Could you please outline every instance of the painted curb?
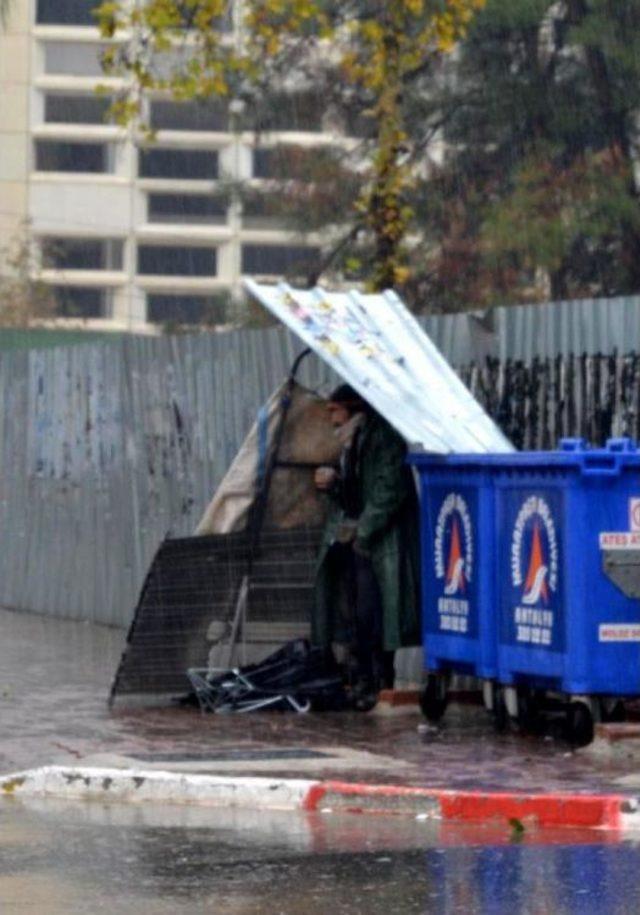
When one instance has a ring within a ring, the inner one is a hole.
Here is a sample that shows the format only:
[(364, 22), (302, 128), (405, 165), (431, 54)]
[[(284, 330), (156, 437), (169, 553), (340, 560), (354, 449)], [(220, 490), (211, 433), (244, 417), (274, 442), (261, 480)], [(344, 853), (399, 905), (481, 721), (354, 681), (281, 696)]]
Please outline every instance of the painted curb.
[(586, 828), (621, 831), (640, 830), (640, 806), (635, 798), (612, 794), (530, 794), (509, 792), (458, 791), (385, 785), (353, 784), (349, 782), (198, 775), (156, 770), (47, 766), (0, 777), (0, 797), (60, 797), (69, 799), (111, 801), (131, 803), (155, 802), (252, 809), (323, 811), (334, 810), (355, 813), (398, 813), (442, 820), (481, 824), (516, 820), (532, 826)]
[(146, 802), (191, 804), (258, 809), (262, 808), (287, 810), (303, 808), (305, 799), (315, 782), (307, 780), (248, 777), (242, 778), (188, 774), (157, 770), (48, 766), (0, 777), (0, 796), (61, 797), (67, 799), (113, 801), (132, 803)]
[[(616, 795), (529, 794), (512, 792), (457, 791), (390, 786), (357, 785), (338, 782), (317, 783), (310, 791), (305, 806), (310, 810), (337, 808), (354, 812), (411, 812), (417, 815), (426, 814), (443, 820), (476, 823), (517, 820), (541, 827), (597, 828), (617, 830), (632, 827), (635, 802), (631, 799)], [(636, 818), (640, 829), (640, 817)]]

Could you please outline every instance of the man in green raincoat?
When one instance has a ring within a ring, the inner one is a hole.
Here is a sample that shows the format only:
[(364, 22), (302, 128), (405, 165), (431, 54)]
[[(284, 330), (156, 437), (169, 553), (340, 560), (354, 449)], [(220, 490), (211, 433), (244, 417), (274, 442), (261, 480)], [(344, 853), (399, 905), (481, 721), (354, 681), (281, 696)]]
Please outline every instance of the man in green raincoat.
[(417, 499), (412, 474), (405, 462), (406, 446), (402, 438), (347, 385), (341, 385), (330, 396), (327, 408), (342, 447), (339, 468), (320, 467), (316, 472), (316, 487), (327, 494), (330, 505), (318, 560), (315, 612), (312, 621), (312, 642), (326, 648), (335, 642), (349, 645), (355, 675), (352, 693), (355, 707), (365, 711), (375, 704), (379, 689), (392, 687), (394, 678), (393, 660), (395, 649), (421, 643), (418, 566), (419, 536)]

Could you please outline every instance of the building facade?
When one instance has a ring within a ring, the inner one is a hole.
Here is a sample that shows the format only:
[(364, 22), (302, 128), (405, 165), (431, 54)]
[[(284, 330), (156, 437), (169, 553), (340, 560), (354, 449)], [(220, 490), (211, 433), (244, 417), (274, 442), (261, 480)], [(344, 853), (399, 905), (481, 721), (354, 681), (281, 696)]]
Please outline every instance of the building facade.
[(312, 149), (341, 141), (327, 125), (326, 112), (307, 97), (274, 105), (267, 131), (248, 130), (233, 105), (180, 103), (164, 98), (150, 99), (146, 119), (155, 132), (152, 144), (132, 128), (124, 129), (104, 121), (112, 93), (122, 86), (118, 79), (104, 77), (100, 65), (101, 41), (91, 12), (96, 0), (13, 0), (9, 21), (0, 34), (0, 249), (8, 249), (22, 237), (33, 239), (38, 259), (38, 277), (52, 289), (59, 318), (87, 321), (91, 326), (143, 331), (169, 323), (224, 322), (235, 318), (229, 300), (239, 302), (242, 274), (273, 280), (317, 251), (319, 239), (294, 234), (265, 214), (257, 196), (241, 204), (232, 187), (259, 185), (269, 177), (270, 153), (279, 143)]

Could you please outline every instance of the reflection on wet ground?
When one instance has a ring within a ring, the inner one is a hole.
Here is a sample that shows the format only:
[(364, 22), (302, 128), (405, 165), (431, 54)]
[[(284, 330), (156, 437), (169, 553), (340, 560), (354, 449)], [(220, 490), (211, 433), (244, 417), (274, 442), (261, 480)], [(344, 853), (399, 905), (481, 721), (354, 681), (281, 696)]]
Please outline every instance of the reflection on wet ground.
[(39, 915), (99, 915), (151, 915), (214, 912), (218, 915), (401, 915), (414, 912), (453, 915), (599, 915), (634, 912), (640, 888), (640, 847), (630, 844), (604, 844), (596, 833), (542, 833), (513, 844), (505, 828), (473, 829), (397, 817), (362, 817), (332, 814), (262, 813), (182, 807), (108, 805), (16, 800), (0, 803), (0, 912), (33, 912)]
[[(570, 750), (567, 745), (541, 739), (494, 735), (481, 709), (470, 709), (460, 716), (449, 715), (442, 731), (418, 734), (419, 714), (390, 717), (352, 713), (307, 715), (257, 713), (250, 716), (200, 716), (196, 710), (173, 708), (107, 710), (106, 698), (124, 641), (124, 633), (107, 628), (0, 611), (0, 728), (0, 773), (45, 763), (83, 761), (100, 754), (120, 754), (150, 761), (171, 759), (173, 768), (181, 755), (204, 761), (212, 757), (206, 771), (215, 772), (222, 758), (232, 759), (245, 749), (252, 758), (242, 764), (241, 774), (264, 773), (258, 750), (349, 748), (390, 758), (392, 764), (376, 769), (376, 759), (365, 771), (349, 770), (348, 778), (431, 786), (583, 791), (617, 789), (616, 779), (635, 770), (634, 763), (606, 764)], [(344, 769), (333, 768), (330, 760), (308, 754), (304, 776), (345, 777)], [(294, 759), (281, 758), (269, 770), (272, 774), (301, 775)]]
[[(635, 912), (640, 886), (639, 847), (591, 831), (510, 834), (508, 824), (480, 828), (393, 817), (227, 811), (208, 808), (140, 806), (6, 799), (0, 805), (0, 912), (42, 915), (153, 915), (214, 912), (218, 915), (324, 915), (434, 913), (445, 915), (582, 915)], [(275, 764), (283, 774), (299, 774), (288, 750), (343, 746), (396, 759), (402, 767), (402, 781), (417, 784), (581, 790), (611, 787), (624, 768), (608, 767), (545, 740), (494, 736), (479, 710), (451, 720), (440, 733), (418, 734), (419, 716), (387, 718), (349, 714), (309, 716), (257, 714), (250, 717), (201, 717), (195, 711), (172, 708), (107, 711), (106, 696), (125, 637), (117, 630), (0, 612), (0, 772), (55, 761), (82, 761), (97, 754), (116, 753), (152, 760), (211, 757), (210, 770), (215, 771), (215, 759), (232, 759), (248, 750), (243, 775), (274, 747), (282, 752)], [(336, 775), (326, 757), (308, 753), (318, 775)], [(364, 772), (368, 780), (398, 780), (398, 774), (389, 768)]]

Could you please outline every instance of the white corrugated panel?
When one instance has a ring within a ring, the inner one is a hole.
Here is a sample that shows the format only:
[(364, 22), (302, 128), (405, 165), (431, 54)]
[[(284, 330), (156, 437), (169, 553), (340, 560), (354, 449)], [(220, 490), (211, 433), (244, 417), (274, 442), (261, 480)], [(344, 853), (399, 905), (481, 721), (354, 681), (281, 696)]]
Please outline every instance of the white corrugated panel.
[(356, 292), (328, 292), (318, 287), (312, 290), (297, 290), (285, 284), (266, 285), (245, 278), (245, 286), (250, 293), (294, 332), (398, 430), (411, 446), (437, 453), (476, 453), (513, 451), (513, 447), (464, 385), (396, 294), (390, 291), (366, 295)]

